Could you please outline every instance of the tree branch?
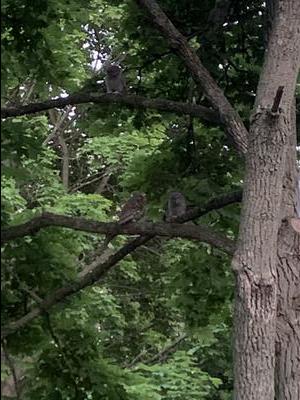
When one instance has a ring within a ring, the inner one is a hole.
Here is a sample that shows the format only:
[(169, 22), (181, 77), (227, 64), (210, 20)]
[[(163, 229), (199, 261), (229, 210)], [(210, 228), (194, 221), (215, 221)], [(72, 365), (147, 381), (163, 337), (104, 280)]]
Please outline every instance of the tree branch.
[(237, 190), (232, 192), (219, 195), (213, 198), (207, 202), (204, 206), (196, 207), (190, 210), (183, 216), (177, 219), (176, 222), (180, 222), (180, 223), (189, 221), (200, 217), (212, 211), (217, 210), (231, 204), (238, 203), (242, 201), (242, 194), (243, 194), (242, 190)]
[(175, 341), (171, 343), (160, 351), (160, 352), (148, 360), (144, 361), (144, 364), (154, 364), (157, 362), (161, 363), (162, 362), (166, 360), (169, 355), (177, 350), (177, 346), (188, 337), (186, 336), (188, 335), (184, 334), (180, 336), (175, 340)]
[(75, 116), (76, 119), (76, 115), (72, 117), (64, 127), (65, 122), (68, 118), (72, 109), (70, 105), (61, 116), (58, 112), (59, 111), (51, 109), (49, 110), (49, 114), (50, 120), (54, 127), (52, 131), (43, 142), (43, 145), (47, 145), (49, 141), (54, 139), (56, 137), (60, 136), (65, 130), (73, 121)]
[(51, 294), (36, 308), (32, 310), (18, 320), (10, 323), (1, 329), (1, 338), (4, 338), (25, 326), (34, 319), (48, 310), (61, 301), (98, 281), (114, 266), (126, 256), (132, 252), (137, 248), (153, 238), (153, 236), (148, 236), (144, 237), (140, 237), (128, 243), (117, 252), (110, 257), (109, 257), (107, 261), (99, 265), (84, 276), (65, 286), (58, 289)]
[(247, 150), (247, 142), (248, 132), (238, 114), (233, 108), (218, 85), (206, 69), (202, 64), (194, 50), (190, 48), (186, 39), (175, 27), (166, 15), (161, 9), (155, 0), (136, 0), (139, 5), (147, 10), (151, 16), (153, 21), (157, 26), (159, 30), (168, 41), (171, 48), (173, 48), (181, 58), (189, 70), (196, 84), (200, 86), (203, 91), (215, 110), (219, 112), (222, 121), (226, 127), (228, 132), (236, 148), (241, 154), (245, 154)]
[(149, 99), (141, 96), (121, 94), (85, 93), (76, 93), (67, 97), (55, 99), (47, 100), (43, 102), (33, 103), (23, 106), (4, 108), (1, 109), (1, 117), (4, 118), (19, 116), (32, 114), (55, 108), (62, 108), (68, 105), (72, 105), (88, 103), (105, 104), (119, 104), (130, 107), (143, 109), (148, 108), (167, 112), (171, 112), (181, 114), (186, 114), (206, 120), (215, 124), (220, 124), (221, 122), (217, 112), (213, 110), (203, 106), (172, 101), (164, 99)]
[[(155, 237), (152, 235), (148, 235), (146, 236), (141, 236), (129, 242), (114, 254), (109, 257), (106, 261), (96, 266), (86, 274), (80, 277), (72, 283), (58, 289), (41, 302), (38, 307), (32, 310), (27, 314), (16, 321), (10, 323), (1, 330), (1, 337), (5, 338), (5, 337), (27, 325), (31, 321), (45, 312), (61, 301), (100, 280), (104, 276), (120, 261), (129, 254)], [(222, 197), (223, 199), (223, 206), (236, 202), (240, 195), (239, 191), (219, 197), (207, 203), (207, 208), (204, 207), (192, 210), (189, 214), (199, 217), (212, 210), (213, 204), (218, 208), (222, 207)], [(233, 254), (234, 248), (234, 243), (224, 236), (224, 237), (228, 246), (229, 254)], [(220, 236), (214, 233), (213, 236), (216, 235), (217, 239), (220, 240)], [(209, 228), (204, 227), (206, 231), (212, 232)], [(185, 221), (188, 221), (188, 214), (186, 214)], [(179, 218), (175, 222), (181, 222)], [(34, 231), (34, 226), (31, 227)]]
[(242, 198), (242, 191), (236, 191), (220, 195), (210, 200), (207, 204), (202, 207), (196, 207), (188, 211), (184, 216), (177, 218), (176, 223), (174, 224), (145, 222), (137, 224), (133, 223), (123, 225), (116, 223), (106, 223), (87, 219), (79, 217), (74, 217), (55, 214), (46, 212), (39, 216), (35, 217), (29, 221), (22, 224), (1, 229), (1, 245), (9, 241), (29, 235), (34, 235), (41, 229), (51, 226), (58, 226), (92, 233), (96, 233), (112, 235), (126, 234), (133, 235), (152, 235), (172, 237), (181, 237), (191, 239), (202, 240), (203, 237), (201, 232), (212, 231), (208, 228), (202, 225), (200, 230), (196, 226), (186, 225), (182, 225), (182, 223), (201, 217), (209, 212), (237, 202), (240, 202)]
[(169, 355), (177, 350), (177, 346), (184, 340), (187, 338), (187, 334), (182, 334), (184, 335), (179, 336), (175, 341), (171, 343), (160, 351), (160, 352), (154, 355), (154, 356), (147, 360), (141, 361), (141, 360), (147, 353), (148, 352), (144, 349), (129, 363), (124, 365), (124, 367), (129, 369), (133, 368), (140, 362), (147, 365), (149, 364), (151, 365), (156, 363), (157, 362), (161, 363), (162, 362), (166, 360)]
[(64, 186), (66, 190), (68, 190), (69, 184), (69, 166), (70, 168), (69, 161), (69, 152), (68, 147), (62, 133), (57, 137), (58, 142), (61, 147), (62, 157), (62, 166), (61, 173), (63, 185)]
[(221, 249), (230, 254), (232, 253), (234, 246), (232, 241), (214, 232), (209, 228), (203, 225), (185, 225), (178, 223), (155, 223), (151, 222), (133, 223), (125, 224), (100, 222), (79, 217), (75, 217), (49, 213), (45, 212), (40, 216), (36, 217), (29, 221), (23, 224), (10, 227), (2, 230), (1, 242), (5, 243), (11, 240), (28, 235), (35, 235), (40, 229), (51, 226), (63, 227), (93, 233), (97, 233), (114, 236), (122, 234), (135, 235), (147, 235), (173, 237), (178, 237), (203, 241)]
[[(1, 366), (3, 361), (5, 366), (5, 362), (6, 363), (12, 375), (13, 384), (13, 388), (10, 394), (18, 400), (22, 399), (21, 398), (20, 381), (20, 377), (18, 377), (17, 369), (15, 366), (14, 362), (9, 353), (6, 345), (6, 340), (2, 340), (1, 344), (2, 344), (1, 354), (3, 349), (4, 360), (1, 360)], [(4, 386), (5, 384), (5, 380), (3, 383), (1, 378), (1, 398), (2, 396), (2, 385)]]

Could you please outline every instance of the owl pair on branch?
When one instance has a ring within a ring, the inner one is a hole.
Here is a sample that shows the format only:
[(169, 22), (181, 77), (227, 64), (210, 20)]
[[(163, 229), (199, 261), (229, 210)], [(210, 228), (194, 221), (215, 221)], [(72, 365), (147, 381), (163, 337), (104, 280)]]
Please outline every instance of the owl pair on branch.
[[(133, 192), (131, 196), (124, 204), (121, 208), (117, 215), (117, 222), (122, 225), (134, 222), (140, 221), (145, 214), (146, 202), (146, 197), (145, 193), (139, 192)], [(177, 218), (182, 216), (186, 214), (187, 209), (187, 205), (185, 197), (179, 192), (171, 192), (168, 199), (167, 206), (164, 218), (166, 222), (174, 222)], [(114, 237), (114, 235), (108, 235), (105, 241), (105, 247)]]
[[(139, 192), (134, 192), (131, 196), (123, 206), (118, 214), (118, 223), (123, 225), (132, 222), (136, 222), (140, 220), (145, 214), (146, 201), (146, 194)], [(165, 222), (174, 222), (177, 218), (182, 216), (186, 214), (187, 209), (187, 205), (186, 200), (182, 193), (178, 192), (171, 192), (169, 196), (166, 210), (165, 215)]]

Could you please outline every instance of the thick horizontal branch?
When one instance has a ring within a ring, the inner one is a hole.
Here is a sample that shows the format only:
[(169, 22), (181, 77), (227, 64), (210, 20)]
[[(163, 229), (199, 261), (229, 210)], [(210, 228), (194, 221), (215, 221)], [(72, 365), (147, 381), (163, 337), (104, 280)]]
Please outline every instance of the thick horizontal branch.
[[(39, 302), (38, 307), (32, 310), (27, 314), (16, 321), (10, 323), (1, 330), (1, 336), (3, 338), (27, 325), (28, 323), (68, 297), (93, 284), (101, 279), (121, 260), (152, 239), (155, 235), (150, 235), (146, 236), (141, 236), (128, 243), (115, 253), (108, 258), (105, 262), (100, 264), (91, 270), (86, 274), (80, 277), (73, 283), (58, 289), (41, 302)], [(196, 208), (190, 211), (182, 220), (177, 219), (177, 222), (181, 222), (189, 220), (189, 218), (197, 218), (212, 210), (240, 201), (241, 196), (241, 192), (235, 192), (219, 196), (218, 197), (209, 201), (206, 206)], [(225, 247), (229, 246), (228, 248), (230, 255), (234, 250), (234, 243), (225, 237), (221, 237), (215, 233), (212, 234), (211, 230), (208, 231), (221, 244), (224, 238), (226, 239)], [(36, 227), (32, 226), (34, 232)]]
[(183, 216), (176, 219), (179, 224), (153, 223), (146, 222), (138, 224), (133, 224), (121, 225), (117, 223), (106, 223), (87, 219), (79, 217), (75, 217), (46, 213), (36, 217), (25, 223), (1, 229), (1, 245), (12, 240), (37, 233), (41, 229), (50, 226), (58, 226), (94, 233), (110, 235), (129, 234), (129, 235), (146, 234), (171, 237), (183, 237), (191, 239), (202, 240), (198, 237), (199, 232), (192, 230), (191, 225), (189, 230), (186, 225), (180, 224), (200, 217), (211, 211), (216, 210), (231, 204), (242, 201), (242, 191), (238, 190), (233, 192), (222, 194), (210, 200), (202, 207), (194, 207)]
[(221, 122), (217, 112), (206, 107), (194, 104), (171, 101), (164, 99), (151, 99), (140, 96), (133, 95), (117, 94), (89, 93), (78, 93), (62, 98), (47, 100), (43, 102), (35, 103), (17, 107), (3, 108), (1, 110), (1, 117), (4, 118), (13, 117), (32, 114), (55, 108), (62, 108), (68, 105), (73, 105), (89, 103), (106, 104), (119, 104), (133, 108), (152, 109), (180, 114), (185, 114), (200, 118), (215, 124), (220, 124)]
[(136, 0), (139, 5), (146, 9), (151, 16), (151, 22), (155, 24), (159, 30), (169, 43), (170, 47), (180, 56), (190, 72), (194, 80), (202, 89), (215, 110), (219, 112), (221, 120), (225, 125), (228, 133), (233, 141), (234, 145), (241, 154), (245, 154), (247, 150), (247, 141), (248, 133), (240, 117), (231, 105), (220, 88), (210, 74), (202, 64), (194, 50), (189, 45), (186, 39), (175, 27), (159, 6), (155, 0)]
[(42, 215), (34, 218), (26, 223), (8, 228), (2, 229), (1, 241), (2, 243), (28, 235), (32, 235), (36, 233), (41, 229), (51, 226), (56, 226), (93, 233), (96, 233), (114, 236), (122, 234), (133, 235), (141, 235), (143, 236), (150, 235), (170, 237), (178, 237), (203, 241), (216, 247), (220, 248), (231, 255), (235, 246), (231, 240), (216, 233), (206, 226), (194, 225), (188, 225), (176, 223), (156, 223), (148, 222), (124, 224), (100, 222), (79, 217), (67, 216), (49, 213), (43, 213)]

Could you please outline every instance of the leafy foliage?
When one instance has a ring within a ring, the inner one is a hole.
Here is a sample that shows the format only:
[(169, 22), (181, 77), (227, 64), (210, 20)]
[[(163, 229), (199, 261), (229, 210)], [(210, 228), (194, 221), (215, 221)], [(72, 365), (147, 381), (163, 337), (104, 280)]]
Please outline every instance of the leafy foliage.
[[(170, 400), (181, 399), (202, 400), (224, 400), (230, 398), (232, 387), (231, 364), (231, 336), (233, 281), (227, 257), (209, 246), (185, 240), (162, 240), (154, 239), (123, 260), (98, 283), (76, 294), (7, 338), (7, 346), (12, 357), (24, 371), (23, 399)], [(102, 221), (112, 221), (122, 202), (136, 189), (147, 193), (147, 219), (161, 221), (169, 190), (178, 190), (184, 193), (190, 206), (204, 204), (216, 195), (228, 192), (240, 186), (243, 167), (230, 145), (222, 129), (192, 118), (150, 110), (134, 110), (112, 105), (88, 104), (32, 116), (15, 117), (2, 122), (2, 198), (1, 221), (3, 226), (23, 223), (44, 210)], [(133, 1), (79, 0), (62, 1), (58, 0), (32, 2), (24, 0), (3, 0), (2, 5), (2, 106), (20, 105), (89, 88), (93, 91), (103, 91), (102, 63), (107, 59), (127, 54), (123, 63), (129, 92), (151, 97), (160, 97), (207, 106), (207, 100), (194, 85), (182, 61), (173, 53), (146, 15)], [(208, 16), (215, 1), (164, 1), (159, 3), (181, 32), (185, 34), (205, 65), (244, 118), (248, 118), (253, 101), (262, 59), (262, 3), (256, 0), (233, 3), (225, 25), (212, 29)], [(2, 248), (2, 324), (17, 320), (37, 306), (37, 298), (44, 298), (67, 283), (72, 282), (83, 268), (95, 259), (95, 252), (103, 242), (102, 236), (57, 228), (49, 228), (7, 244)], [(204, 215), (198, 221), (234, 239), (238, 230), (239, 206), (233, 205)], [(43, 144), (48, 135), (59, 129), (63, 143), (55, 138)], [(124, 238), (116, 238), (110, 245), (110, 251), (124, 243)], [(66, 161), (68, 168), (67, 185), (62, 183)]]

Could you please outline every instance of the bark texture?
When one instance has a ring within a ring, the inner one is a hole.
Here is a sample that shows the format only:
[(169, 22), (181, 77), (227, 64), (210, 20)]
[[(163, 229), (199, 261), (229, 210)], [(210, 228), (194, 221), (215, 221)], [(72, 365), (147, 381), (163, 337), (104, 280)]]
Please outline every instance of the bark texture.
[[(299, 24), (300, 1), (296, 0), (278, 2), (275, 18), (258, 87), (255, 108), (251, 123), (246, 160), (246, 172), (242, 215), (237, 250), (233, 260), (233, 267), (236, 272), (235, 337), (235, 390), (234, 399), (239, 400), (274, 400), (275, 393), (274, 386), (276, 319), (277, 277), (277, 235), (281, 224), (282, 184), (285, 173), (286, 157), (292, 131), (290, 123), (291, 110), (299, 64), (300, 43)], [(277, 114), (271, 111), (279, 86), (284, 86), (284, 90)]]
[(283, 222), (279, 231), (278, 240), (278, 244), (277, 279), (278, 283), (277, 302), (277, 325), (276, 348), (276, 400), (292, 400), (300, 398), (300, 234), (295, 231), (290, 223), (290, 217), (295, 214), (297, 175), (296, 154), (296, 128), (295, 107), (292, 111), (291, 126), (292, 133), (287, 154), (286, 169), (283, 186), (283, 194), (281, 212)]

